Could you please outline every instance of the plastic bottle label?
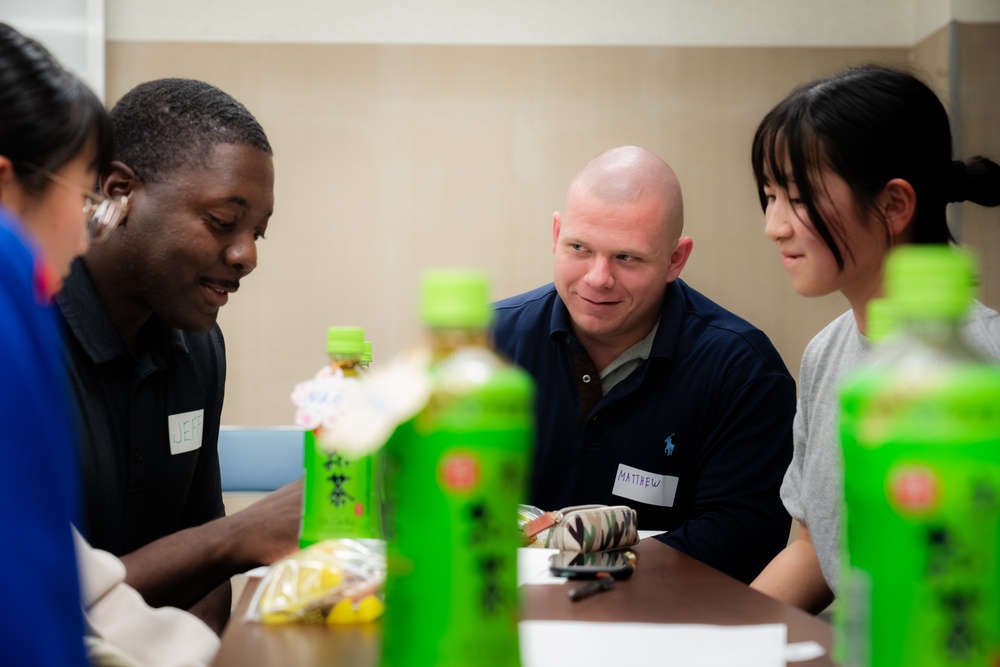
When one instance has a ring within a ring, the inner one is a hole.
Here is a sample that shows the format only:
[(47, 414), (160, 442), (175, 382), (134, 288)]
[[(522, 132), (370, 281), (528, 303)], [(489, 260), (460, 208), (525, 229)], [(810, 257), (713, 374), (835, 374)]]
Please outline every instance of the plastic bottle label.
[(473, 659), (480, 666), (515, 667), (520, 664), (517, 630), (518, 600), (516, 584), (517, 550), (520, 543), (516, 522), (517, 504), (523, 497), (531, 437), (531, 406), (527, 378), (510, 385), (489, 383), (463, 396), (434, 396), (424, 411), (399, 427), (387, 445), (389, 489), (388, 569), (382, 665), (396, 667), (412, 666), (463, 667)]
[(842, 593), (843, 614), (837, 636), (839, 658), (852, 667), (944, 667), (952, 665), (995, 667), (1000, 659), (1000, 402), (1000, 380), (994, 368), (961, 367), (933, 378), (934, 383), (900, 382), (888, 374), (870, 375), (845, 387), (843, 404), (844, 492), (846, 501)]

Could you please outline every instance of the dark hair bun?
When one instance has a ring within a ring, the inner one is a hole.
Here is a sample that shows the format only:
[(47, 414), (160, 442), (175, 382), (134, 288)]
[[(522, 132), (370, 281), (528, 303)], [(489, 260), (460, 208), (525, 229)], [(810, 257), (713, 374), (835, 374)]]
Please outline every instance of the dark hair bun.
[(952, 164), (950, 175), (949, 194), (949, 201), (954, 202), (970, 201), (983, 206), (1000, 206), (1000, 165), (987, 158), (980, 156), (976, 156), (967, 161), (956, 160)]

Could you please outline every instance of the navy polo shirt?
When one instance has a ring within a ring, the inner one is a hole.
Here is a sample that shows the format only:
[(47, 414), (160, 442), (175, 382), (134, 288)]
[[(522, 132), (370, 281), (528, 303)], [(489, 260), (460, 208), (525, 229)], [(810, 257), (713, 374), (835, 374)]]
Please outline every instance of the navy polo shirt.
[(171, 533), (223, 516), (217, 442), (224, 393), (225, 357), (223, 337), (218, 326), (206, 334), (193, 334), (170, 328), (154, 315), (140, 331), (136, 353), (129, 351), (101, 303), (86, 266), (78, 259), (57, 301), (64, 325), (69, 370), (77, 411), (84, 504), (83, 534), (93, 546), (121, 556)]
[(636, 509), (640, 529), (668, 530), (662, 541), (747, 583), (786, 545), (791, 521), (779, 497), (780, 484), (792, 456), (792, 425), (796, 404), (794, 383), (777, 351), (762, 332), (678, 280), (668, 286), (650, 356), (602, 397), (589, 388), (600, 381), (592, 362), (573, 333), (569, 313), (552, 284), (496, 303), (493, 337), (498, 349), (532, 374), (537, 383), (536, 438), (529, 502), (546, 510), (591, 503), (626, 504)]

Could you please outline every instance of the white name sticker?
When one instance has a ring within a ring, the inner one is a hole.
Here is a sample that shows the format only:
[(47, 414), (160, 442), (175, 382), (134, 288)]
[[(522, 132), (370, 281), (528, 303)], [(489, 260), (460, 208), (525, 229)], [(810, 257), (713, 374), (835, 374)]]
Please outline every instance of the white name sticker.
[(168, 431), (171, 454), (176, 455), (197, 449), (202, 446), (203, 423), (204, 409), (197, 410), (168, 416)]
[(675, 476), (663, 475), (648, 472), (619, 463), (612, 494), (622, 497), (653, 505), (669, 507), (673, 506), (679, 478)]

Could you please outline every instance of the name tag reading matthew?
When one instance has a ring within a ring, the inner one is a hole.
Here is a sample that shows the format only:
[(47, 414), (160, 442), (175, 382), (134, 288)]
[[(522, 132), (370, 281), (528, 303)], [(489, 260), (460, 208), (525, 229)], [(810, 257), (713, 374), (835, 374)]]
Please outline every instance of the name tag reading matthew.
[(197, 449), (202, 446), (203, 423), (204, 409), (197, 410), (168, 416), (168, 429), (171, 453), (173, 456)]
[(674, 502), (679, 477), (648, 472), (619, 463), (613, 490), (614, 495), (657, 506), (672, 507)]

